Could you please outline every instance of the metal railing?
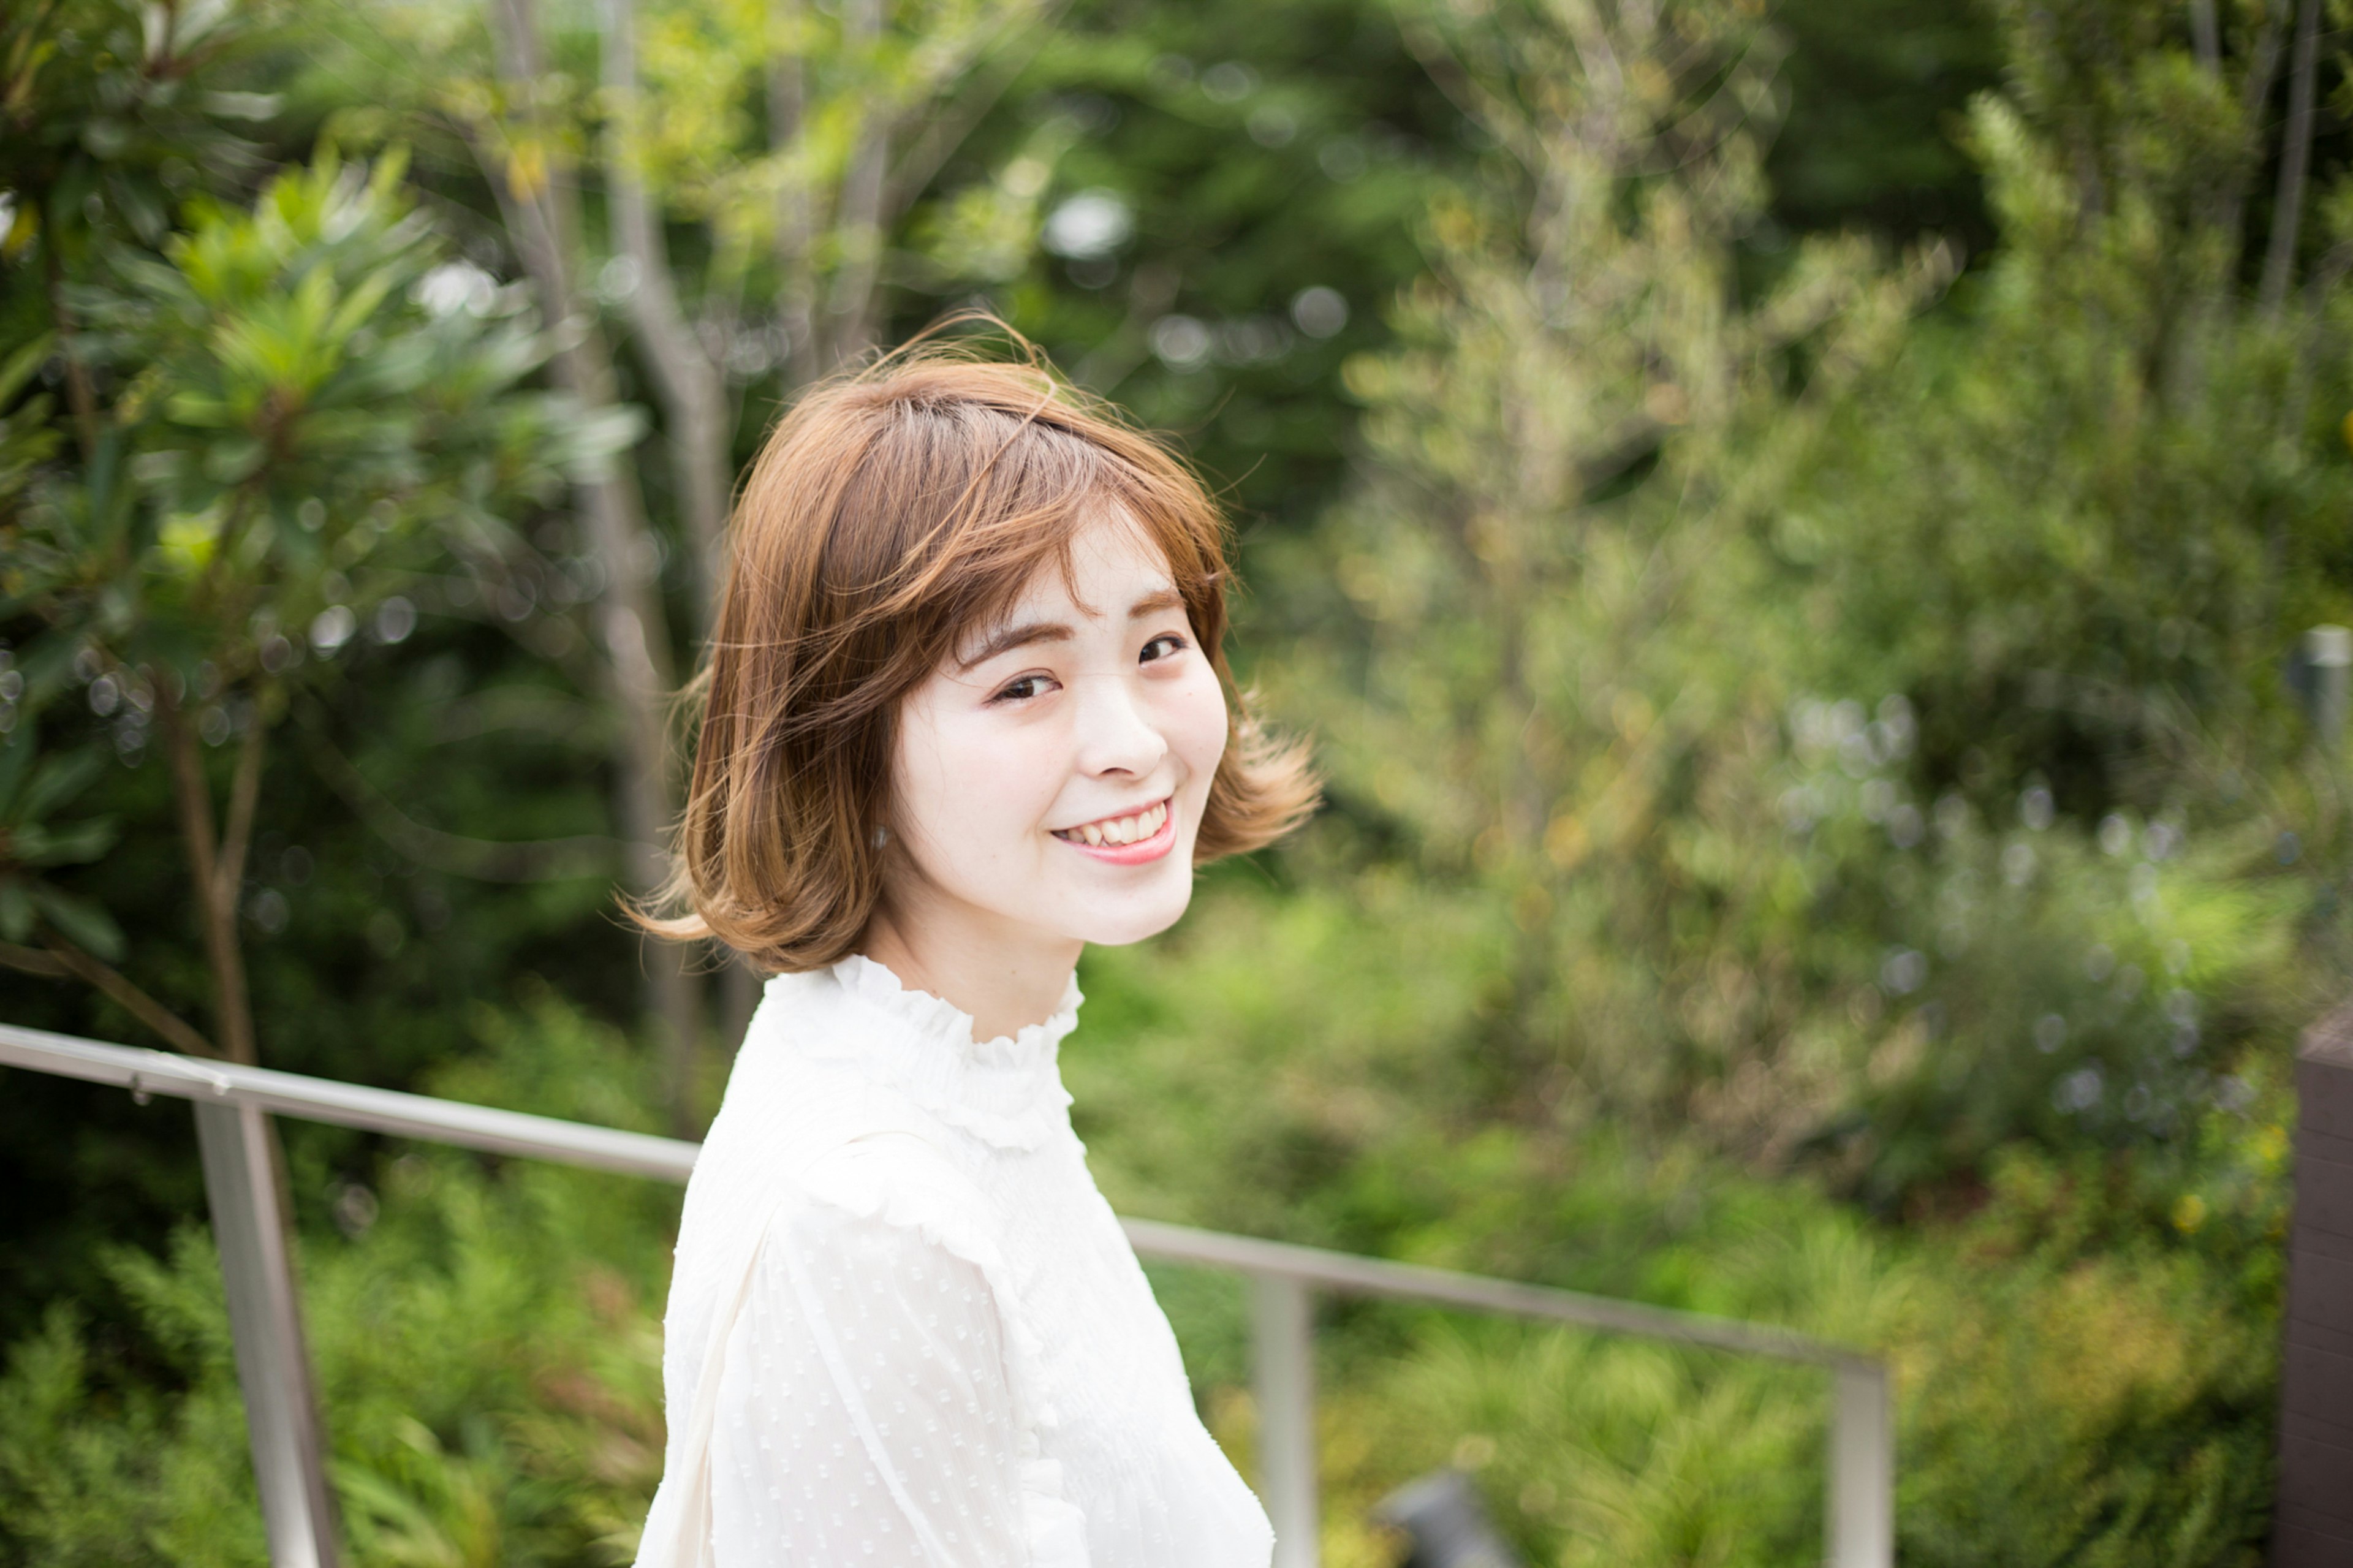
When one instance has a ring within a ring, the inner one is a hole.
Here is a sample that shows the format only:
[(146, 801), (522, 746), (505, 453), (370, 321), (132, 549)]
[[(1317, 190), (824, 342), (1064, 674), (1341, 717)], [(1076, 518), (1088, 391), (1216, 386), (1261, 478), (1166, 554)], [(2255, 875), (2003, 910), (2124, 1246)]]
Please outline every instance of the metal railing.
[[(427, 1142), (684, 1183), (700, 1150), (691, 1142), (0, 1025), (0, 1065), (35, 1071), (193, 1101), (272, 1568), (329, 1568), (338, 1559), (310, 1382), (263, 1117), (274, 1113)], [(1889, 1372), (1877, 1358), (1781, 1330), (1543, 1287), (1148, 1221), (1122, 1220), (1139, 1256), (1239, 1271), (1250, 1279), (1261, 1492), (1279, 1541), (1275, 1568), (1315, 1568), (1319, 1534), (1312, 1342), (1314, 1292), (1388, 1298), (1623, 1332), (1820, 1366), (1833, 1373), (1824, 1560), (1832, 1568), (1893, 1568), (1894, 1433)]]

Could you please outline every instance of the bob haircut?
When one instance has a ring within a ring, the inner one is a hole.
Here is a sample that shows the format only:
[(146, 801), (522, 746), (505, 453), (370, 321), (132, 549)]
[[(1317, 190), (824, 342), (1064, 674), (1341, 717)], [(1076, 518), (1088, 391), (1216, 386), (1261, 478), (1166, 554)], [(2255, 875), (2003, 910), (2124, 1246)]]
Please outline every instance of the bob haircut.
[(1311, 814), (1318, 795), (1303, 744), (1278, 742), (1257, 725), (1224, 660), (1227, 527), (1219, 510), (1184, 461), (1039, 363), (997, 363), (938, 344), (917, 346), (809, 392), (773, 430), (754, 465), (730, 522), (731, 561), (708, 662), (688, 697), (702, 699), (701, 726), (673, 872), (660, 900), (675, 919), (631, 911), (648, 931), (680, 941), (716, 939), (766, 973), (807, 971), (834, 963), (855, 950), (880, 900), (889, 848), (874, 842), (889, 817), (900, 701), (950, 658), (966, 637), (1006, 614), (1039, 570), (1069, 570), (1071, 540), (1084, 523), (1109, 511), (1125, 516), (1164, 552), (1198, 640), (1227, 692), (1230, 737), (1214, 774), (1197, 842), (1196, 864), (1271, 844)]

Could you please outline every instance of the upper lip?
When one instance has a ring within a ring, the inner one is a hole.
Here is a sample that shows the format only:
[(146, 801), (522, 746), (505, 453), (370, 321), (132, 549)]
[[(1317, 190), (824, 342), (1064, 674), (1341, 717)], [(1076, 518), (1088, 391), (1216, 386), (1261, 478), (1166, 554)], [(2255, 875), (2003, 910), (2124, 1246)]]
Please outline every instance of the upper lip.
[(1157, 806), (1173, 803), (1173, 795), (1164, 795), (1100, 815), (1096, 817), (1050, 829), (1053, 833), (1072, 833), (1089, 826), (1100, 825), (1136, 816)]

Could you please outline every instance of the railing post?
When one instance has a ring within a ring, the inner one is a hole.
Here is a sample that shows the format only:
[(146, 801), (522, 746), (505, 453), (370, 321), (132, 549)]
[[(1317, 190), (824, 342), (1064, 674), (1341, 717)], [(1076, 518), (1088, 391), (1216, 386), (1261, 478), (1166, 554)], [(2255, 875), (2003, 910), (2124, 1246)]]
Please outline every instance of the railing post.
[(198, 1102), (194, 1104), (209, 1208), (223, 1274), (234, 1348), (272, 1568), (335, 1568), (338, 1559), (331, 1500), (322, 1468), (321, 1430), (263, 1114), (248, 1105)]
[(1294, 1279), (1272, 1274), (1253, 1274), (1254, 1383), (1259, 1413), (1259, 1465), (1264, 1500), (1275, 1535), (1274, 1568), (1316, 1568), (1320, 1557), (1313, 1355), (1313, 1300), (1307, 1285)]
[(1830, 1436), (1826, 1557), (1831, 1568), (1894, 1568), (1894, 1427), (1889, 1373), (1883, 1367), (1865, 1363), (1841, 1363), (1836, 1367), (1834, 1401)]
[(2278, 1436), (2278, 1475), (2269, 1555), (2270, 1568), (2339, 1568), (2353, 1558), (2353, 1002), (2331, 1012), (2305, 1031), (2295, 1068), (2299, 1120), (2294, 1148), (2294, 1210), (2289, 1237)]

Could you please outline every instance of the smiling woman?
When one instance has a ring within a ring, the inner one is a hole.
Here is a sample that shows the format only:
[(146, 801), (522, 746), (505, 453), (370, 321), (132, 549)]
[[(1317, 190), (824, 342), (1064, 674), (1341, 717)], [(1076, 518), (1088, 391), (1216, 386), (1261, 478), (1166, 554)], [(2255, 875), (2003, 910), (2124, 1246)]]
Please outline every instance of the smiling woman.
[(903, 825), (863, 951), (923, 988), (955, 996), (976, 1013), (984, 1033), (1002, 1033), (1050, 1013), (1085, 942), (1131, 942), (1167, 928), (1189, 901), (1195, 846), (1229, 733), (1219, 672), (1198, 647), (1163, 551), (1123, 511), (1103, 508), (1071, 539), (1061, 570), (1038, 573), (1008, 617), (910, 692), (900, 707), (889, 818)]
[(1034, 364), (987, 363), (933, 347), (813, 392), (778, 426), (753, 471), (733, 525), (733, 563), (702, 691), (704, 712), (669, 918), (638, 917), (661, 935), (724, 942), (772, 974), (689, 1188), (665, 1327), (669, 1452), (638, 1562), (655, 1565), (827, 1563), (1248, 1568), (1271, 1557), (1267, 1520), (1195, 1415), (1174, 1339), (1071, 1132), (1056, 1058), (1080, 1000), (1072, 977), (1085, 942), (1134, 942), (1183, 914), (1198, 862), (1272, 842), (1314, 805), (1303, 752), (1261, 731), (1224, 665), (1224, 523), (1184, 464)]
[[(951, 677), (968, 681), (1018, 648), (1078, 645), (1080, 624), (1102, 619), (1076, 580), (1082, 560), (1105, 572), (1144, 564), (1151, 598), (1233, 708), (1233, 724), (1188, 833), (1194, 863), (1269, 844), (1305, 816), (1315, 797), (1302, 752), (1264, 735), (1232, 687), (1224, 658), (1225, 525), (1197, 479), (1168, 451), (1033, 365), (976, 362), (938, 349), (910, 353), (807, 395), (772, 434), (746, 484), (730, 533), (733, 562), (702, 689), (702, 721), (670, 900), (685, 913), (648, 925), (677, 939), (717, 938), (772, 973), (823, 968), (859, 948), (884, 899), (885, 870), (910, 868), (887, 848), (903, 707), (914, 697), (932, 710)], [(1134, 539), (1130, 560), (1114, 563), (1113, 536)], [(1138, 642), (1137, 663), (1158, 656)]]

